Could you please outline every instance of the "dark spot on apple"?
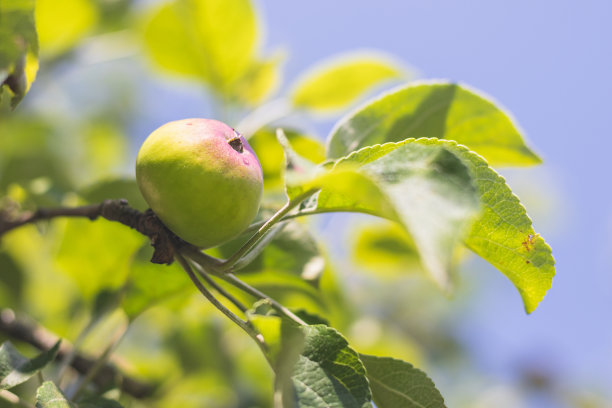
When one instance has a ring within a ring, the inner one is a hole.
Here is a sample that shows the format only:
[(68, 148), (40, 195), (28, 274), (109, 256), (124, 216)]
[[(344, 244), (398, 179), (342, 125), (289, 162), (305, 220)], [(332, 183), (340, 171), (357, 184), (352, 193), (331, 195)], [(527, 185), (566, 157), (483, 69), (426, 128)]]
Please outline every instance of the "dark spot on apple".
[(242, 153), (244, 149), (243, 143), (242, 142), (240, 136), (232, 138), (228, 141), (229, 145), (236, 151), (240, 153)]

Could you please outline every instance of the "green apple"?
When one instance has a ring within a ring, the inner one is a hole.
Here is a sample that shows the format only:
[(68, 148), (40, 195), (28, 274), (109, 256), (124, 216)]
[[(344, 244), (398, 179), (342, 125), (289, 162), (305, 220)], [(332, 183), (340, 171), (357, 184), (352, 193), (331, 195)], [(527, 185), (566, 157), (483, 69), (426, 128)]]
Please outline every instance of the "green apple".
[(140, 191), (151, 208), (168, 228), (185, 241), (202, 248), (216, 246), (236, 236), (246, 229), (258, 212), (263, 188), (263, 179), (261, 166), (255, 154), (243, 136), (222, 122), (209, 119), (185, 119), (167, 123), (151, 133), (140, 148), (136, 162), (136, 178)]

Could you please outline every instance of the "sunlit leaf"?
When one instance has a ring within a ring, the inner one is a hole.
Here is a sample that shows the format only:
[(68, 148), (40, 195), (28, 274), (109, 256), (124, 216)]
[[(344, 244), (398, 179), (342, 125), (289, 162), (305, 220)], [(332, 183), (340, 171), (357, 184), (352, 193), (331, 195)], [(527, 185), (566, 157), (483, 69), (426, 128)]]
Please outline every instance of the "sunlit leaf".
[(274, 56), (258, 61), (253, 61), (249, 68), (236, 84), (233, 91), (235, 98), (249, 105), (256, 105), (264, 100), (277, 89), (281, 81), (281, 76), (280, 65), (282, 61), (281, 56)]
[(74, 405), (70, 403), (60, 389), (51, 381), (46, 381), (37, 389), (36, 398), (36, 408), (74, 408)]
[(37, 0), (35, 13), (41, 53), (46, 58), (52, 58), (62, 54), (68, 51), (84, 38), (84, 36), (90, 32), (98, 20), (98, 12), (92, 1), (88, 0), (64, 0), (60, 1), (48, 0)]
[(0, 389), (9, 389), (26, 381), (55, 359), (60, 345), (60, 340), (50, 349), (41, 353), (35, 358), (29, 359), (18, 352), (9, 341), (3, 343), (0, 349)]
[(292, 95), (293, 103), (298, 107), (319, 112), (336, 111), (346, 107), (354, 102), (369, 90), (385, 81), (408, 77), (407, 71), (391, 58), (375, 53), (362, 52), (343, 55), (324, 61), (309, 69), (303, 77), (294, 88)]
[(552, 284), (555, 271), (551, 248), (540, 235), (535, 232), (531, 221), (519, 199), (512, 191), (503, 178), (492, 169), (481, 157), (454, 143), (447, 142), (448, 147), (463, 160), (474, 176), (483, 208), (483, 212), (475, 223), (466, 239), (467, 246), (506, 275), (519, 291), (527, 313), (534, 311)]
[[(277, 189), (283, 186), (283, 182), (281, 178), (283, 162), (283, 148), (278, 142), (273, 129), (264, 128), (258, 131), (249, 139), (249, 143), (256, 153), (261, 164), (265, 182), (263, 187), (267, 190)], [(325, 158), (325, 149), (322, 143), (318, 140), (302, 133), (290, 130), (284, 130), (286, 136), (294, 150), (301, 156), (314, 163), (321, 163)]]
[(99, 290), (119, 288), (125, 281), (131, 260), (137, 249), (141, 247), (145, 240), (143, 236), (121, 224), (106, 221), (102, 219), (94, 221), (79, 219), (67, 220), (65, 232), (55, 259), (55, 263), (60, 271), (77, 285), (85, 299), (92, 299)]
[(3, 0), (0, 4), (0, 98), (11, 97), (11, 107), (15, 108), (26, 94), (35, 78), (38, 67), (38, 43), (36, 29), (34, 21), (34, 0)]
[(396, 142), (409, 138), (433, 137), (454, 140), (483, 156), (494, 166), (523, 165), (532, 165), (542, 162), (539, 158), (524, 142), (522, 133), (510, 116), (487, 97), (463, 85), (447, 82), (417, 82), (391, 91), (369, 102), (359, 109), (340, 120), (328, 137), (327, 155), (331, 158), (340, 157), (365, 146), (390, 142)]
[(432, 381), (425, 373), (406, 362), (397, 359), (360, 354), (359, 356), (365, 367), (372, 392), (372, 397), (378, 408), (445, 408), (444, 400)]
[(223, 94), (231, 94), (230, 86), (248, 71), (257, 45), (257, 23), (254, 9), (249, 0), (176, 0), (164, 4), (156, 10), (145, 28), (145, 44), (147, 53), (158, 66), (169, 72), (205, 81), (214, 89)]
[(353, 194), (345, 184), (341, 186), (343, 191), (339, 191), (337, 183), (325, 186), (319, 194), (316, 206), (317, 211), (355, 211), (368, 213), (400, 222), (410, 234), (419, 252), (422, 264), (436, 282), (447, 291), (450, 287), (450, 274), (454, 252), (466, 233), (479, 209), (478, 197), (470, 172), (464, 163), (438, 139), (408, 140), (398, 143), (390, 143), (364, 148), (339, 161), (331, 173), (347, 165), (357, 168), (374, 181), (386, 199), (383, 206), (371, 206), (373, 202), (371, 195), (366, 202), (363, 198), (363, 185), (355, 184), (349, 186), (360, 195)]

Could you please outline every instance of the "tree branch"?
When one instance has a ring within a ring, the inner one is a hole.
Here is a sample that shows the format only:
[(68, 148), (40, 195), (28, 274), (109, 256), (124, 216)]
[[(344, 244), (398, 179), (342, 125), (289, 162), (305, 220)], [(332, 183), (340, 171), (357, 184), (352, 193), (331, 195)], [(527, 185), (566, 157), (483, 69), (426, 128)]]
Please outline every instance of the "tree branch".
[(0, 238), (6, 233), (23, 225), (35, 223), (42, 220), (48, 220), (58, 217), (82, 217), (94, 220), (99, 217), (112, 221), (119, 222), (133, 229), (150, 238), (152, 245), (155, 249), (151, 262), (159, 264), (169, 264), (173, 262), (174, 256), (174, 247), (180, 247), (188, 245), (169, 230), (150, 209), (143, 213), (129, 206), (126, 200), (106, 200), (99, 204), (68, 208), (64, 207), (47, 209), (43, 208), (33, 212), (28, 212), (15, 217), (6, 212), (0, 211)]
[[(50, 349), (57, 342), (58, 338), (40, 326), (36, 324), (17, 319), (11, 309), (2, 309), (0, 312), (0, 332), (14, 339), (27, 343), (42, 351)], [(123, 374), (113, 364), (104, 364), (91, 381), (103, 390), (114, 384), (124, 392), (136, 398), (143, 398), (150, 397), (156, 389), (154, 385), (145, 383), (131, 377)], [(76, 371), (83, 375), (87, 375), (96, 364), (97, 359), (86, 356), (80, 353), (76, 353), (71, 365)], [(67, 341), (63, 340), (60, 347), (57, 357), (58, 360), (62, 360), (69, 354), (73, 352), (72, 347)]]

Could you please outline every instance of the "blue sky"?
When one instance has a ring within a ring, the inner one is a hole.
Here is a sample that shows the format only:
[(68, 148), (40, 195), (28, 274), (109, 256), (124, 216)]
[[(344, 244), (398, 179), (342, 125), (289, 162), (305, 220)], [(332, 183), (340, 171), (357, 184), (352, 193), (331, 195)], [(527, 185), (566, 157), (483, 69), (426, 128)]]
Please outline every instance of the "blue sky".
[(612, 24), (612, 1), (530, 1), (496, 2), (485, 0), (453, 1), (332, 1), (284, 2), (263, 0), (259, 2), (267, 30), (264, 48), (285, 47), (290, 52), (285, 71), (289, 83), (307, 66), (339, 52), (361, 49), (378, 49), (394, 55), (418, 69), (424, 78), (447, 78), (467, 83), (494, 97), (513, 114), (545, 164), (537, 168), (502, 171), (528, 208), (537, 229), (552, 246), (557, 263), (557, 274), (552, 289), (536, 312), (529, 317), (524, 314), (518, 295), (507, 280), (491, 268), (484, 267), (485, 272), (467, 273), (466, 279), (486, 279), (487, 290), (482, 295), (483, 306), (466, 319), (466, 336), (471, 339), (483, 369), (502, 374), (514, 361), (543, 354), (571, 380), (612, 386), (612, 329), (609, 314), (612, 309), (612, 212), (609, 173), (610, 129), (612, 101)]

